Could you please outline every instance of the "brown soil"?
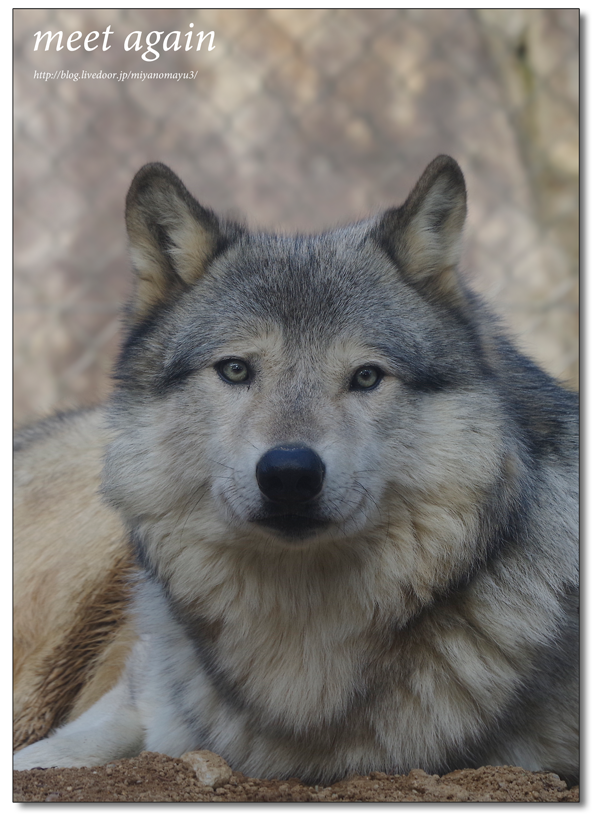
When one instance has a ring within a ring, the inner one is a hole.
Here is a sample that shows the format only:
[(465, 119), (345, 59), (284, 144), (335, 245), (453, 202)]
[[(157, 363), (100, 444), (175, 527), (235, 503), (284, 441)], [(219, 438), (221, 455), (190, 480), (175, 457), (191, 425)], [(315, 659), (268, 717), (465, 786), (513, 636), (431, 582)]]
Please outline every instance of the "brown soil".
[(428, 775), (421, 770), (412, 770), (407, 776), (390, 776), (377, 772), (363, 777), (356, 776), (326, 787), (306, 786), (294, 778), (283, 781), (247, 778), (239, 773), (232, 773), (229, 782), (215, 788), (200, 783), (192, 766), (184, 761), (155, 753), (144, 752), (136, 758), (120, 760), (102, 767), (75, 769), (36, 769), (14, 773), (14, 802), (21, 802), (213, 802), (329, 802), (434, 802), (579, 802), (579, 786), (568, 789), (566, 783), (551, 773), (535, 773), (512, 767), (486, 767), (454, 771), (441, 777)]

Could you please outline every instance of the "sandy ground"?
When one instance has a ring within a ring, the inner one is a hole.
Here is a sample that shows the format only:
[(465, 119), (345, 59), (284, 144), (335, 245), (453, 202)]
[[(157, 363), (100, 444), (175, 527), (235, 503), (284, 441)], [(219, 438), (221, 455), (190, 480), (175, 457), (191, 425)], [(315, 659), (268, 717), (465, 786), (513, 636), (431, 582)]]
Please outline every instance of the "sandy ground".
[(418, 768), (403, 776), (390, 776), (377, 772), (363, 777), (356, 776), (326, 787), (306, 786), (294, 778), (283, 781), (247, 778), (239, 773), (226, 774), (211, 786), (199, 781), (195, 770), (189, 762), (155, 753), (144, 752), (136, 758), (120, 760), (102, 767), (75, 769), (36, 769), (14, 773), (14, 802), (349, 802), (579, 802), (579, 787), (568, 788), (564, 781), (553, 773), (535, 773), (512, 767), (486, 767), (454, 771), (441, 777), (428, 775)]

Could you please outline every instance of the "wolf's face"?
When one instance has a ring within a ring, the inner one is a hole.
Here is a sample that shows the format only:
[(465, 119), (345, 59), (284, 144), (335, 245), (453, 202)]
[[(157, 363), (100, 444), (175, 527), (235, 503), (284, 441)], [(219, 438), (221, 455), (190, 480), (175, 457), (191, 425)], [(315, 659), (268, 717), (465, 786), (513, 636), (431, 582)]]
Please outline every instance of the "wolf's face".
[[(234, 249), (221, 264), (221, 272), (208, 279), (187, 297), (184, 314), (180, 315), (179, 339), (170, 350), (168, 370), (175, 370), (180, 416), (178, 442), (195, 434), (198, 415), (212, 423), (198, 464), (209, 476), (206, 484), (221, 515), (230, 524), (296, 543), (324, 534), (331, 536), (352, 534), (361, 529), (380, 504), (387, 485), (380, 472), (392, 424), (399, 382), (399, 367), (391, 356), (392, 343), (376, 329), (386, 305), (380, 292), (394, 294), (379, 274), (392, 270), (382, 254), (363, 253), (366, 273), (361, 281), (335, 283), (342, 268), (348, 269), (348, 247), (331, 238), (326, 242), (268, 242), (259, 260), (250, 250)], [(206, 347), (203, 357), (195, 364), (195, 329)], [(175, 363), (182, 358), (185, 365), (185, 380)], [(368, 296), (369, 279), (375, 296)], [(195, 446), (186, 445), (187, 456)]]
[[(392, 499), (395, 526), (403, 509), (407, 525), (418, 519), (426, 502), (467, 519), (501, 469), (502, 459), (494, 397), (485, 391), (485, 361), (461, 312), (462, 293), (454, 277), (456, 238), (464, 213), (464, 192), (452, 166), (439, 169), (427, 186), (420, 183), (405, 206), (380, 218), (319, 236), (291, 238), (251, 234), (238, 228), (212, 226), (213, 216), (205, 212), (160, 168), (130, 196), (128, 217), (134, 260), (142, 278), (132, 313), (137, 316), (119, 368), (121, 390), (116, 397), (116, 423), (123, 435), (111, 448), (107, 491), (134, 523), (170, 513), (190, 528), (200, 513), (203, 533), (279, 548), (355, 538), (358, 533), (386, 532)], [(173, 203), (163, 204), (170, 187)]]

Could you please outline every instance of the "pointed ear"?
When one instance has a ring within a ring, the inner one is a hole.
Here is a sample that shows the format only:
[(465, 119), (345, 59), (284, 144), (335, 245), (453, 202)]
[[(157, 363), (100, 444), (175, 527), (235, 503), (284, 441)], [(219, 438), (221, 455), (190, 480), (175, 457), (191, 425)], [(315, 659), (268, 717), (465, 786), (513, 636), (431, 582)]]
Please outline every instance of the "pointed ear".
[(404, 276), (412, 282), (445, 294), (454, 293), (459, 290), (458, 279), (454, 269), (459, 262), (462, 231), (466, 215), (466, 189), (463, 174), (457, 162), (449, 156), (440, 155), (430, 163), (402, 207), (389, 210), (383, 215), (379, 230), (380, 238), (399, 266)]
[(132, 311), (137, 319), (143, 318), (152, 308), (164, 301), (175, 291), (193, 283), (201, 277), (222, 243), (218, 219), (211, 211), (201, 207), (171, 170), (162, 163), (150, 163), (141, 168), (134, 178), (126, 198), (126, 224), (129, 237), (131, 261), (138, 278)]

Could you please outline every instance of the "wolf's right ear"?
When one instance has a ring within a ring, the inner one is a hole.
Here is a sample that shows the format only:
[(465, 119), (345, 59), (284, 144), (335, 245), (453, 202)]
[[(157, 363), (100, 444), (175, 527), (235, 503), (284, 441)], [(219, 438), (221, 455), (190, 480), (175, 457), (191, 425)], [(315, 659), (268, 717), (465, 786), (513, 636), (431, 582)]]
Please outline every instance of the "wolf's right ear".
[(459, 261), (463, 226), (466, 216), (466, 189), (463, 174), (457, 162), (449, 156), (440, 155), (429, 164), (402, 207), (388, 210), (382, 217), (378, 230), (379, 238), (398, 265), (407, 280), (427, 291), (444, 295), (448, 298), (460, 299), (461, 289), (455, 268)]
[(204, 208), (193, 198), (176, 175), (163, 163), (150, 163), (141, 168), (133, 179), (126, 200), (126, 221), (132, 264), (138, 278), (132, 309), (135, 319), (144, 318), (151, 309), (169, 297), (173, 292), (197, 281), (203, 274), (222, 243), (218, 219), (211, 211)]

